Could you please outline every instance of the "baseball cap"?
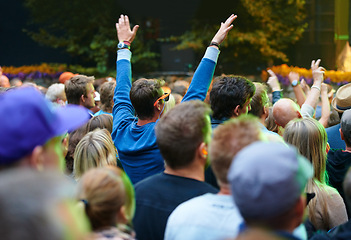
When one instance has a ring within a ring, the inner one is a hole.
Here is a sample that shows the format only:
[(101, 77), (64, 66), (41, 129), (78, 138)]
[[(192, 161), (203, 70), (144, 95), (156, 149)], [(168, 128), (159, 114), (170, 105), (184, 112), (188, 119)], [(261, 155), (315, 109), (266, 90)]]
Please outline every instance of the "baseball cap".
[(25, 156), (31, 153), (36, 146), (44, 145), (50, 139), (56, 136), (62, 135), (68, 131), (74, 130), (89, 120), (89, 115), (86, 109), (80, 106), (70, 105), (66, 107), (60, 107), (54, 108), (52, 104), (48, 101), (45, 98), (39, 91), (32, 87), (22, 87), (0, 94), (0, 164), (10, 164), (15, 162)]
[(265, 219), (277, 216), (287, 211), (293, 206), (304, 191), (305, 186), (307, 182), (313, 175), (313, 168), (310, 162), (304, 157), (299, 154), (295, 147), (280, 143), (256, 142), (246, 147), (237, 154), (234, 158), (228, 173), (228, 179), (234, 200), (239, 210), (244, 218), (255, 219)]
[(348, 109), (351, 109), (351, 83), (347, 83), (349, 84), (344, 85), (338, 89), (334, 98), (332, 101), (332, 105), (335, 110), (341, 113)]

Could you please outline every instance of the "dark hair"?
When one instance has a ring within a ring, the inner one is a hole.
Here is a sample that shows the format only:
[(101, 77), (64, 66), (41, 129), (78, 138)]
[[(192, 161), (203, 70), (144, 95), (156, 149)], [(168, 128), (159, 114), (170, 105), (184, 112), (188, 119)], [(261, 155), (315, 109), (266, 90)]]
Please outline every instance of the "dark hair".
[(206, 138), (211, 131), (209, 116), (211, 110), (207, 104), (198, 100), (186, 102), (177, 105), (164, 115), (157, 123), (155, 128), (157, 144), (166, 163), (171, 169), (179, 169), (187, 166), (192, 163), (197, 148), (202, 142), (206, 142)]
[(269, 103), (269, 99), (267, 93), (266, 87), (263, 84), (255, 82), (254, 84), (256, 89), (255, 93), (252, 98), (250, 103), (251, 109), (249, 112), (249, 113), (260, 118), (264, 113), (264, 107)]
[(114, 90), (116, 85), (116, 82), (112, 81), (110, 82), (106, 82), (101, 85), (99, 91), (100, 95), (101, 109), (106, 112), (110, 112), (112, 111), (113, 103)]
[(132, 104), (139, 119), (143, 120), (152, 118), (154, 115), (154, 102), (162, 95), (162, 91), (161, 87), (163, 82), (161, 80), (151, 79), (147, 79), (143, 78), (134, 82), (131, 88), (130, 95), (130, 99)]
[(211, 107), (213, 111), (213, 118), (218, 119), (229, 118), (233, 116), (233, 112), (237, 105), (238, 106), (242, 107), (248, 99), (252, 98), (255, 92), (255, 87), (253, 83), (249, 80), (244, 77), (238, 76), (222, 76), (217, 78), (213, 84), (212, 89), (210, 93), (210, 101)]
[(83, 75), (78, 75), (74, 76), (69, 80), (65, 82), (65, 91), (67, 99), (68, 104), (74, 104), (79, 105), (81, 96), (86, 96), (87, 94), (87, 87), (86, 87), (88, 83), (93, 83), (94, 81), (94, 77), (90, 77)]
[(341, 120), (340, 125), (340, 127), (344, 137), (344, 141), (347, 147), (350, 147), (351, 145), (351, 131), (349, 129), (349, 125)]

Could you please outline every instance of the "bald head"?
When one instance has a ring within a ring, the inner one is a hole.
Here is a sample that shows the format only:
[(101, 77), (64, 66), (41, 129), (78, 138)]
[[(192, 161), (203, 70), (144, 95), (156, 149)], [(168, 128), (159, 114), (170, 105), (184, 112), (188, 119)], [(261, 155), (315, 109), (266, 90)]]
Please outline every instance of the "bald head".
[(7, 88), (11, 86), (8, 78), (6, 78), (8, 77), (4, 75), (0, 75), (0, 87), (5, 87)]
[(288, 122), (296, 118), (301, 118), (300, 108), (295, 102), (290, 99), (286, 98), (282, 98), (274, 104), (273, 109), (273, 116), (277, 125), (282, 126), (284, 129)]

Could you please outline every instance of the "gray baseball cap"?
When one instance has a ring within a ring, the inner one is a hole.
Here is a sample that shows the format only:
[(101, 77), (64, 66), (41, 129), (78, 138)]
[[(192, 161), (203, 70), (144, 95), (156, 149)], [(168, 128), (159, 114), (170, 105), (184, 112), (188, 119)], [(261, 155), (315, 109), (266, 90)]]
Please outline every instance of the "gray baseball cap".
[(344, 135), (349, 136), (351, 135), (351, 109), (344, 111), (340, 122), (340, 126), (342, 131)]
[(244, 218), (255, 219), (265, 219), (277, 216), (289, 210), (296, 202), (304, 191), (307, 182), (313, 175), (313, 168), (310, 162), (304, 157), (300, 155), (295, 147), (279, 143), (256, 142), (248, 146), (239, 152), (234, 158), (228, 173), (228, 180), (231, 186), (232, 195), (239, 210)]

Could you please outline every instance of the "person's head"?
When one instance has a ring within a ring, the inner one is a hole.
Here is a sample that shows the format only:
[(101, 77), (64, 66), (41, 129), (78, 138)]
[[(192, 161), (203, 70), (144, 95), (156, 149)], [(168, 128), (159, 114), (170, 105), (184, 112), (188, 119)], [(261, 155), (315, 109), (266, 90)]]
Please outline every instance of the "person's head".
[(162, 109), (164, 108), (165, 100), (160, 98), (165, 94), (162, 88), (163, 81), (154, 79), (147, 79), (143, 78), (134, 82), (131, 88), (130, 95), (131, 102), (134, 108), (138, 118), (144, 120), (153, 118), (157, 113), (161, 113)]
[(68, 103), (71, 104), (80, 105), (85, 107), (89, 109), (94, 107), (95, 105), (94, 96), (95, 98), (95, 92), (93, 84), (94, 80), (94, 77), (90, 77), (83, 75), (77, 75), (72, 77), (67, 81), (65, 83), (65, 91)]
[(72, 78), (73, 77), (79, 74), (75, 74), (71, 72), (62, 72), (64, 73), (60, 74), (59, 79), (58, 79), (60, 83), (65, 84), (65, 82)]
[(312, 164), (314, 168), (314, 178), (321, 182), (321, 183), (325, 183), (326, 155), (327, 140), (327, 136), (324, 126), (316, 120), (312, 118), (306, 118), (302, 119), (295, 119), (290, 122), (286, 125), (285, 130), (283, 137), (286, 142), (290, 144), (295, 146), (298, 150), (300, 154), (307, 158)]
[(234, 158), (228, 174), (228, 180), (230, 183), (232, 196), (238, 208), (248, 227), (260, 227), (291, 232), (302, 222), (306, 205), (306, 198), (304, 191), (306, 184), (313, 175), (313, 169), (310, 163), (305, 157), (301, 156), (293, 146), (288, 146), (282, 143), (274, 143), (256, 142), (242, 149)]
[(85, 210), (94, 231), (114, 226), (118, 223), (127, 223), (125, 204), (128, 201), (126, 191), (122, 177), (120, 175), (120, 170), (116, 168), (99, 168), (91, 169), (83, 175), (78, 185), (77, 200), (84, 202)]
[(276, 102), (273, 106), (273, 116), (277, 125), (282, 127), (285, 128), (286, 124), (290, 121), (297, 118), (302, 118), (300, 111), (300, 107), (293, 101), (290, 99), (286, 98), (282, 98)]
[(116, 150), (113, 143), (110, 133), (105, 129), (97, 129), (93, 131), (86, 134), (78, 143), (74, 152), (74, 175), (77, 180), (89, 169), (94, 168), (110, 165), (117, 166), (116, 154)]
[(24, 87), (9, 91), (0, 95), (0, 130), (1, 134), (0, 143), (0, 168), (5, 168), (21, 166), (29, 166), (40, 169), (43, 168), (60, 168), (64, 166), (64, 162), (62, 148), (62, 136), (68, 131), (76, 129), (89, 119), (89, 115), (86, 109), (76, 106), (71, 106), (59, 108), (53, 108), (51, 105), (38, 90), (30, 87)]
[(209, 116), (211, 112), (210, 108), (204, 103), (200, 101), (189, 101), (177, 105), (164, 115), (157, 123), (155, 128), (157, 144), (164, 159), (168, 167), (172, 169), (178, 169), (185, 168), (193, 163), (196, 157), (206, 157), (204, 163), (206, 163), (207, 153), (207, 146), (210, 140), (211, 134), (211, 128)]
[(98, 128), (103, 129), (107, 129), (111, 135), (112, 131), (113, 121), (113, 117), (111, 115), (107, 114), (100, 114), (102, 115), (95, 116), (89, 120), (89, 121), (86, 126), (86, 132), (90, 132)]
[(227, 174), (233, 158), (241, 149), (253, 142), (260, 140), (260, 135), (261, 133), (257, 118), (249, 115), (241, 115), (237, 118), (234, 118), (227, 121), (217, 127), (214, 131), (209, 150), (210, 159), (212, 168), (215, 175), (217, 179), (218, 185), (221, 186), (229, 184), (227, 178)]
[(4, 87), (7, 88), (11, 87), (10, 82), (7, 76), (5, 75), (0, 75), (0, 87)]
[(344, 111), (340, 122), (340, 131), (341, 139), (344, 140), (347, 147), (351, 147), (351, 109)]
[(239, 116), (241, 114), (247, 114), (250, 109), (250, 103), (251, 99), (255, 93), (255, 85), (249, 80), (244, 77), (238, 76), (222, 76), (217, 78), (213, 84), (212, 89), (210, 93), (210, 100), (211, 108), (213, 112), (213, 118), (217, 119), (221, 119), (235, 117)]
[(250, 103), (251, 109), (249, 112), (251, 114), (258, 117), (258, 118), (262, 118), (266, 119), (268, 117), (269, 113), (269, 99), (266, 88), (263, 84), (255, 82), (254, 83), (256, 90), (254, 95), (252, 98)]
[(0, 227), (0, 232), (1, 238), (15, 240), (25, 239), (32, 240), (44, 239), (61, 240), (68, 240), (85, 239), (90, 229), (88, 219), (77, 210), (74, 197), (75, 193), (75, 188), (74, 184), (61, 174), (56, 171), (45, 171), (39, 172), (28, 169), (11, 169), (0, 174), (0, 217), (2, 220)]
[(107, 112), (112, 113), (113, 103), (114, 90), (116, 86), (116, 82), (112, 81), (108, 82), (106, 82), (101, 85), (99, 90), (100, 96), (100, 107), (103, 111)]
[(60, 83), (55, 83), (57, 84), (52, 84), (48, 89), (45, 96), (49, 101), (62, 105), (65, 105), (67, 100), (65, 90), (65, 85)]
[(15, 87), (19, 87), (23, 85), (23, 83), (21, 79), (17, 78), (14, 78), (10, 80), (10, 82), (11, 86)]

